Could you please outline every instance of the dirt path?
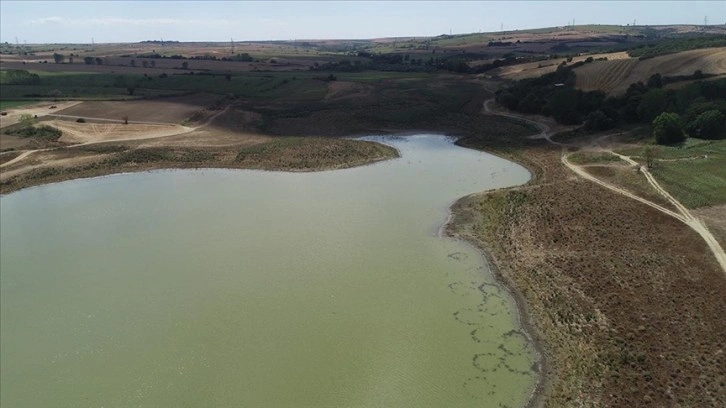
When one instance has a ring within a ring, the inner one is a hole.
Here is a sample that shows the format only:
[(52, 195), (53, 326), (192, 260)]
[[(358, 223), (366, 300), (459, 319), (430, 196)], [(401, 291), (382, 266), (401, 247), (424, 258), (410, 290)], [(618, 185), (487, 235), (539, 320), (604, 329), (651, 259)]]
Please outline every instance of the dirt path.
[(674, 205), (684, 219), (683, 222), (696, 231), (706, 242), (726, 274), (726, 253), (715, 238), (700, 219), (696, 218), (689, 210), (665, 190), (657, 181), (648, 170), (646, 166), (642, 166), (629, 157), (611, 151), (610, 153), (615, 155), (632, 165), (639, 167), (641, 173), (643, 174), (654, 189), (663, 196), (673, 205)]
[(20, 155), (13, 159), (0, 165), (0, 169), (2, 167), (8, 166), (17, 162), (36, 152), (44, 151), (50, 149), (35, 149), (37, 150), (32, 150), (26, 151), (20, 154)]
[(726, 274), (726, 253), (715, 238), (702, 222), (691, 214), (689, 210), (662, 188), (652, 175), (645, 167), (634, 161), (629, 157), (610, 152), (625, 161), (635, 166), (639, 167), (641, 172), (655, 190), (666, 198), (678, 211), (677, 213), (657, 204), (633, 194), (616, 186), (601, 180), (589, 174), (581, 167), (570, 162), (566, 153), (561, 156), (561, 160), (564, 165), (581, 177), (596, 183), (615, 192), (636, 200), (675, 218), (684, 223), (700, 235), (706, 243), (724, 272)]
[[(66, 146), (66, 148), (72, 148), (80, 146), (85, 146), (94, 144), (114, 142), (120, 142), (134, 140), (134, 141), (155, 139), (172, 136), (177, 136), (189, 133), (211, 124), (217, 117), (225, 113), (229, 110), (229, 106), (211, 116), (199, 125), (195, 127), (190, 127), (178, 125), (180, 130), (179, 132), (171, 134), (157, 134), (144, 137), (130, 137), (113, 139), (92, 141)], [(30, 155), (39, 152), (46, 151), (52, 149), (48, 148), (44, 149), (29, 150), (22, 153), (17, 157), (5, 163), (0, 164), (0, 168), (14, 164), (26, 158)], [(153, 124), (149, 122), (133, 122), (138, 123)], [(48, 115), (53, 116), (61, 117), (64, 115)], [(108, 120), (114, 122), (122, 122), (120, 121)], [(85, 118), (95, 120), (95, 118)]]
[[(655, 179), (645, 166), (641, 165), (628, 156), (621, 155), (599, 146), (600, 142), (613, 135), (609, 134), (600, 137), (593, 142), (598, 151), (607, 152), (638, 168), (652, 187), (678, 210), (675, 212), (607, 182), (599, 179), (586, 172), (582, 167), (569, 162), (567, 152), (563, 151), (561, 158), (563, 164), (578, 175), (583, 178), (596, 183), (615, 192), (640, 202), (677, 219), (687, 225), (701, 236), (706, 243), (724, 272), (726, 274), (726, 253), (712, 234), (701, 220), (693, 216), (689, 210), (665, 190)], [(483, 113), (504, 116), (528, 122), (542, 129), (541, 133), (530, 138), (535, 139), (544, 139), (552, 144), (564, 147), (573, 146), (565, 143), (556, 142), (551, 139), (552, 132), (550, 126), (543, 122), (508, 113), (492, 111), (489, 105), (495, 100), (489, 99), (484, 102)]]
[(679, 214), (664, 207), (636, 195), (628, 191), (606, 182), (599, 179), (586, 172), (583, 168), (570, 162), (567, 154), (563, 154), (560, 159), (564, 165), (581, 177), (588, 180), (596, 183), (604, 187), (638, 201), (666, 214), (676, 218), (682, 222), (687, 223), (686, 218)]
[(533, 124), (542, 131), (538, 134), (529, 136), (530, 139), (546, 139), (549, 143), (560, 146), (568, 146), (567, 144), (558, 142), (551, 139), (551, 136), (555, 133), (552, 129), (550, 125), (538, 120), (528, 118), (523, 116), (500, 111), (491, 110), (490, 104), (494, 102), (494, 99), (488, 99), (483, 104), (483, 108), (482, 113), (488, 115), (495, 115), (507, 117)]

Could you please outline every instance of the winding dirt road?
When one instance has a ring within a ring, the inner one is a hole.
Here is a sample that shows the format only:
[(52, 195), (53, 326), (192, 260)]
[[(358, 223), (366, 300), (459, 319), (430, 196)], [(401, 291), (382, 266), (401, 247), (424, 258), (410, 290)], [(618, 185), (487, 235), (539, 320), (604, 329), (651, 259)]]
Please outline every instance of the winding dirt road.
[[(564, 150), (561, 157), (562, 163), (580, 177), (593, 182), (622, 195), (640, 202), (679, 220), (699, 234), (706, 243), (724, 272), (726, 274), (726, 253), (712, 234), (700, 219), (696, 218), (689, 210), (665, 190), (655, 179), (645, 166), (641, 165), (629, 157), (615, 153), (610, 149), (597, 149), (618, 156), (622, 160), (638, 168), (653, 188), (670, 202), (678, 210), (676, 212), (638, 196), (626, 190), (599, 179), (586, 172), (582, 167), (574, 164), (568, 160), (568, 153)], [(542, 122), (509, 113), (493, 112), (489, 106), (494, 100), (490, 99), (484, 102), (484, 113), (509, 117), (531, 123), (537, 126), (543, 131), (531, 138), (544, 139), (553, 144), (564, 147), (573, 146), (551, 140), (550, 126)]]

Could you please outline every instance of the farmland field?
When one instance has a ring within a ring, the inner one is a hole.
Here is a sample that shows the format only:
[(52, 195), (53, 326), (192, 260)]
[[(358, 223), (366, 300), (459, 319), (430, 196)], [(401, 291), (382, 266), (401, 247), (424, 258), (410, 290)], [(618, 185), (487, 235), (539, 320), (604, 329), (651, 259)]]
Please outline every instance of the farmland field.
[(175, 124), (180, 123), (199, 110), (207, 108), (221, 98), (217, 95), (205, 94), (199, 94), (191, 96), (173, 97), (150, 100), (122, 101), (103, 101), (85, 102), (54, 113), (61, 115), (80, 117), (119, 120), (126, 116), (133, 122), (147, 122)]
[(576, 87), (585, 91), (601, 90), (613, 94), (623, 93), (630, 84), (640, 81), (646, 82), (651, 75), (658, 73), (665, 76), (692, 75), (696, 70), (700, 70), (705, 74), (715, 74), (719, 75), (726, 74), (726, 48), (712, 48), (689, 51), (661, 56), (643, 60), (635, 58), (603, 61), (595, 61), (575, 69), (576, 77)]

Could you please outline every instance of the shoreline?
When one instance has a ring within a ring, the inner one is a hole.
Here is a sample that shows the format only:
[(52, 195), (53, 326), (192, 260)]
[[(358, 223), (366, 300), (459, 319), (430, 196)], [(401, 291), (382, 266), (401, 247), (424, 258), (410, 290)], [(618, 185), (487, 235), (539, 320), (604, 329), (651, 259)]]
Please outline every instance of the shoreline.
[[(545, 356), (543, 340), (534, 325), (524, 297), (517, 287), (502, 275), (496, 259), (486, 244), (472, 236), (462, 236), (454, 231), (457, 221), (457, 205), (463, 200), (472, 195), (470, 194), (457, 199), (449, 205), (447, 217), (438, 229), (439, 236), (465, 242), (478, 250), (491, 273), (495, 283), (511, 296), (517, 313), (518, 325), (533, 347), (536, 363), (537, 380), (525, 406), (530, 408), (543, 406), (543, 390), (548, 383), (546, 375), (547, 360)], [(0, 197), (5, 196), (31, 188), (77, 180), (100, 178), (119, 175), (127, 175), (144, 172), (186, 170), (244, 170), (301, 173), (341, 170), (372, 165), (388, 160), (401, 158), (400, 152), (394, 148), (396, 154), (392, 157), (377, 157), (360, 163), (352, 162), (337, 166), (327, 166), (319, 168), (296, 169), (239, 167), (219, 165), (185, 166), (180, 163), (157, 163), (132, 169), (122, 169), (115, 167), (97, 169), (90, 174), (76, 173), (62, 174), (59, 180), (43, 180), (0, 194)], [(441, 132), (421, 131), (408, 131), (387, 134), (346, 136), (344, 138), (355, 140), (364, 140), (368, 137), (405, 137), (421, 134), (438, 135), (450, 139), (452, 143), (461, 148), (481, 151), (518, 164), (526, 168), (530, 174), (530, 179), (522, 185), (482, 191), (474, 194), (485, 194), (492, 191), (499, 191), (529, 185), (539, 179), (538, 173), (528, 165), (508, 154), (491, 150), (483, 150), (457, 144), (461, 137), (448, 135)]]
[[(341, 170), (375, 164), (388, 160), (400, 158), (400, 153), (397, 149), (391, 148), (394, 154), (388, 156), (378, 156), (355, 161), (344, 162), (331, 165), (324, 165), (317, 167), (293, 168), (287, 168), (279, 166), (269, 166), (261, 165), (257, 167), (242, 164), (219, 162), (214, 161), (193, 163), (178, 161), (170, 161), (137, 163), (133, 166), (113, 165), (89, 168), (69, 167), (68, 168), (48, 166), (38, 169), (61, 169), (60, 173), (49, 176), (30, 180), (23, 179), (19, 184), (5, 184), (7, 180), (0, 182), (0, 196), (5, 196), (29, 188), (81, 179), (88, 179), (104, 177), (119, 174), (129, 174), (159, 170), (223, 169), (236, 170), (254, 170), (261, 171), (301, 173)], [(390, 149), (389, 145), (380, 144), (380, 145)], [(4, 171), (0, 168), (0, 174)]]
[[(511, 279), (501, 273), (499, 263), (487, 243), (471, 234), (463, 234), (457, 231), (458, 223), (462, 212), (456, 210), (464, 200), (475, 195), (487, 194), (497, 191), (505, 191), (536, 183), (540, 178), (539, 174), (533, 169), (532, 165), (496, 151), (485, 151), (485, 152), (518, 164), (526, 168), (531, 176), (527, 182), (520, 185), (482, 191), (461, 197), (448, 207), (449, 213), (445, 222), (439, 229), (439, 234), (452, 239), (465, 242), (478, 250), (481, 254), (496, 284), (504, 289), (512, 298), (517, 314), (517, 320), (522, 331), (532, 345), (536, 359), (537, 375), (537, 380), (525, 406), (529, 408), (544, 407), (544, 392), (550, 385), (550, 378), (546, 375), (549, 364), (545, 351), (546, 343), (541, 332), (537, 329), (527, 302), (522, 292)], [(485, 150), (475, 149), (470, 147), (460, 146), (461, 147), (481, 151)]]

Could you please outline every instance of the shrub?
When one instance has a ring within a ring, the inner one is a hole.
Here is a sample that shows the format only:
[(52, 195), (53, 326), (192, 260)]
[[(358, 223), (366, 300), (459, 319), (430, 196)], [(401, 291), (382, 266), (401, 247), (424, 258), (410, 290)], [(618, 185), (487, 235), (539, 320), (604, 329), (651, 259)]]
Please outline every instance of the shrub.
[(46, 125), (39, 126), (29, 126), (23, 127), (19, 129), (6, 132), (10, 134), (22, 137), (34, 137), (52, 140), (57, 140), (63, 134), (60, 130), (50, 126)]

